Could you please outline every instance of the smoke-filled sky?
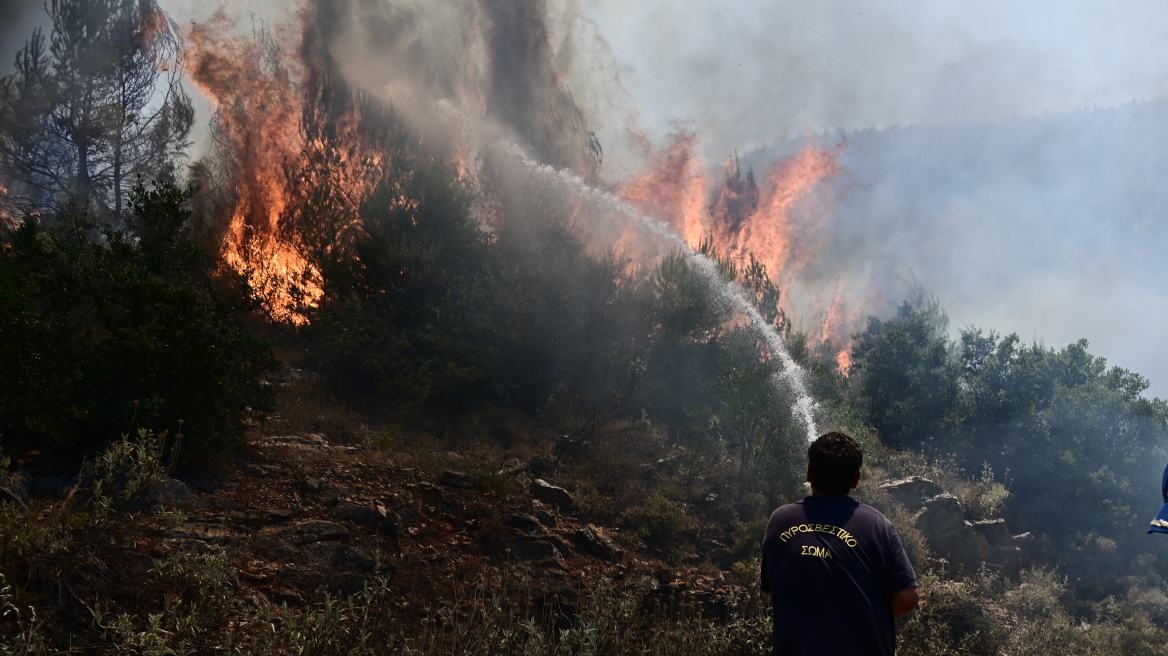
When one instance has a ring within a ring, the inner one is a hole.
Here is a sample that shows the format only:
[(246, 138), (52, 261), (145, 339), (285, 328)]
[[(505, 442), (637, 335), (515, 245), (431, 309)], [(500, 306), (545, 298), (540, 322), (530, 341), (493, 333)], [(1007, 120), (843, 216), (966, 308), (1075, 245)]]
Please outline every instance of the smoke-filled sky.
[(1168, 5), (1160, 2), (1009, 2), (798, 2), (678, 3), (665, 0), (587, 0), (587, 12), (605, 41), (641, 122), (658, 139), (681, 124), (699, 133), (711, 164), (736, 150), (757, 170), (797, 147), (800, 136), (827, 133), (827, 143), (845, 140), (843, 196), (835, 211), (834, 236), (811, 273), (827, 281), (838, 278), (860, 298), (864, 289), (877, 289), (886, 303), (895, 303), (905, 287), (897, 278), (915, 276), (946, 308), (956, 329), (969, 325), (1013, 333), (1057, 347), (1086, 336), (1093, 352), (1151, 378), (1153, 395), (1168, 396), (1168, 264), (1161, 255), (1168, 244), (1168, 102), (1168, 54)]
[[(732, 151), (758, 171), (799, 147), (800, 139), (815, 135), (831, 145), (843, 140), (841, 191), (830, 240), (809, 273), (824, 282), (840, 281), (858, 298), (870, 299), (873, 288), (889, 304), (902, 289), (898, 276), (915, 275), (946, 307), (956, 327), (975, 325), (1039, 339), (1056, 348), (1082, 336), (1091, 340), (1091, 351), (1150, 377), (1157, 395), (1168, 396), (1168, 349), (1162, 349), (1168, 317), (1168, 266), (1159, 263), (1168, 198), (1163, 180), (1168, 167), (1168, 49), (1168, 3), (1111, 1), (851, 2), (616, 0), (546, 0), (556, 60), (605, 151), (604, 178), (615, 183), (644, 164), (630, 135), (640, 129), (657, 148), (677, 129), (692, 130), (711, 171)], [(0, 0), (0, 71), (11, 71), (12, 55), (44, 12), (40, 0)], [(271, 18), (294, 13), (295, 2), (232, 2), (231, 13), (245, 23), (250, 12)], [(211, 16), (214, 4), (190, 0), (160, 0), (181, 24)], [(373, 0), (405, 6), (440, 17), (437, 3), (419, 0)], [(419, 40), (452, 38), (440, 29)]]
[(977, 2), (929, 2), (898, 0), (887, 2), (674, 2), (670, 0), (587, 0), (587, 10), (610, 47), (626, 87), (647, 125), (657, 130), (668, 129), (670, 121), (690, 122), (711, 137), (714, 148), (745, 150), (768, 140), (827, 130), (991, 120), (1158, 98), (1168, 93), (1168, 5), (1151, 0), (1131, 1), (1084, 0), (1079, 2), (988, 0)]

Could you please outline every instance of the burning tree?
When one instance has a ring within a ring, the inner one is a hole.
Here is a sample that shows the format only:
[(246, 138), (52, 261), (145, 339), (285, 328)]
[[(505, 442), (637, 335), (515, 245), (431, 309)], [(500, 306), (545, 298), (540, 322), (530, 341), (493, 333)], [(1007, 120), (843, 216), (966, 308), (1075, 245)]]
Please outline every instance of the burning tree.
[(190, 102), (181, 85), (179, 61), (181, 45), (174, 22), (151, 0), (53, 0), (47, 9), (54, 25), (47, 41), (39, 27), (16, 56), (16, 72), (0, 80), (0, 175), (7, 190), (2, 200), (6, 214), (27, 215), (70, 209), (93, 212), (115, 223), (121, 219), (128, 190), (139, 180), (170, 179), (185, 150), (194, 115)]

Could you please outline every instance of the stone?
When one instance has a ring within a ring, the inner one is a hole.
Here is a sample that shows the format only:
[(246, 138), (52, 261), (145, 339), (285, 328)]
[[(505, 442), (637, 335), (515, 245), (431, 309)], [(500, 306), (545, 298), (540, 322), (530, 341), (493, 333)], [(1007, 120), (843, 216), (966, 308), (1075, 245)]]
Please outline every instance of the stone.
[(374, 570), (374, 561), (360, 551), (342, 542), (330, 541), (310, 543), (303, 547), (302, 556), (303, 561), (325, 570), (356, 572), (364, 574), (372, 574)]
[(997, 548), (998, 552), (998, 559), (1003, 567), (1003, 573), (1011, 580), (1018, 580), (1024, 564), (1024, 557), (1021, 549), (1016, 546), (1002, 546)]
[(909, 478), (887, 481), (880, 484), (880, 488), (888, 493), (897, 501), (910, 510), (916, 510), (922, 507), (925, 501), (939, 495), (944, 494), (944, 490), (936, 482), (917, 476)]
[[(944, 492), (927, 500), (921, 505), (913, 523), (926, 539), (947, 534), (965, 526), (964, 514), (959, 502), (955, 496)], [(971, 545), (977, 546), (972, 535), (969, 538)]]
[(535, 506), (533, 512), (534, 517), (544, 526), (548, 528), (555, 528), (557, 525), (557, 520), (554, 515), (545, 508), (541, 505)]
[(247, 463), (240, 467), (240, 471), (251, 476), (258, 477), (265, 477), (267, 474), (267, 470), (260, 466), (252, 463)]
[(263, 440), (262, 444), (269, 446), (277, 446), (308, 450), (326, 450), (330, 448), (327, 440), (323, 434), (315, 433), (309, 433), (302, 435), (272, 436)]
[(576, 502), (574, 498), (566, 489), (553, 485), (542, 479), (537, 479), (533, 480), (530, 486), (530, 492), (533, 497), (542, 501), (553, 504), (562, 510), (571, 512), (575, 510), (576, 506)]
[(330, 482), (322, 479), (308, 478), (310, 479), (305, 479), (299, 483), (299, 488), (306, 494), (313, 494), (322, 492), (333, 489), (334, 487)]
[(981, 560), (992, 563), (998, 562), (999, 553), (996, 547), (992, 546), (988, 541), (983, 533), (974, 531), (979, 554)]
[(583, 551), (608, 562), (613, 563), (620, 562), (623, 558), (624, 552), (617, 546), (598, 528), (589, 523), (584, 527), (576, 531), (573, 537), (575, 542)]
[(359, 504), (346, 500), (341, 500), (332, 508), (332, 513), (335, 518), (361, 525), (372, 525), (376, 518), (376, 510), (372, 507)]
[(474, 481), (471, 476), (465, 473), (456, 471), (446, 470), (440, 474), (439, 479), (441, 483), (450, 487), (465, 489), (471, 489), (475, 487)]
[(269, 518), (274, 522), (280, 523), (289, 521), (293, 518), (294, 514), (292, 511), (286, 510), (274, 510), (269, 512)]
[(295, 526), (288, 531), (290, 539), (295, 543), (300, 546), (316, 542), (349, 540), (350, 535), (349, 530), (343, 525), (331, 522), (318, 520), (311, 520)]
[(553, 542), (544, 538), (521, 535), (509, 541), (510, 559), (517, 561), (534, 561), (567, 569), (567, 565)]
[(1014, 539), (1007, 527), (1005, 520), (1000, 518), (989, 520), (981, 520), (973, 522), (974, 529), (980, 534), (984, 535), (989, 544), (995, 548), (1008, 546), (1015, 547)]
[(977, 571), (982, 561), (977, 542), (976, 535), (971, 526), (964, 525), (952, 531), (928, 539), (929, 546), (934, 552), (948, 560), (951, 569), (950, 574), (955, 575), (963, 572), (967, 574)]
[(524, 531), (533, 531), (542, 529), (542, 524), (534, 516), (524, 513), (518, 513), (510, 518), (507, 522), (507, 526)]

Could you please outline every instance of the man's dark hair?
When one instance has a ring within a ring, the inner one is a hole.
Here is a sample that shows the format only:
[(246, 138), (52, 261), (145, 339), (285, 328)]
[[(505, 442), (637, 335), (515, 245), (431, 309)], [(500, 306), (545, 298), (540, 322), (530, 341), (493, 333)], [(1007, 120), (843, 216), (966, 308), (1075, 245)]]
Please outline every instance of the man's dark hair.
[(808, 450), (809, 468), (815, 480), (815, 488), (822, 493), (832, 495), (848, 495), (853, 479), (862, 466), (863, 454), (861, 447), (852, 437), (844, 433), (833, 431), (823, 435), (811, 443)]

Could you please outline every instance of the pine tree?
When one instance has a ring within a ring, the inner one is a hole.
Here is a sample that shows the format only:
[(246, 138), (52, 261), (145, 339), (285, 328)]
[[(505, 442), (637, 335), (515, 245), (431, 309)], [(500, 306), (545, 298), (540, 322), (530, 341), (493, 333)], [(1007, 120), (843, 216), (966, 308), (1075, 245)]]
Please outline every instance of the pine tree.
[(121, 220), (126, 194), (139, 180), (171, 179), (185, 150), (193, 118), (192, 106), (182, 87), (180, 67), (181, 43), (174, 24), (153, 0), (52, 0), (47, 9), (54, 25), (47, 41), (39, 27), (16, 56), (16, 72), (0, 80), (0, 184), (4, 189), (0, 210), (13, 217), (56, 213), (65, 209), (90, 212), (97, 218), (116, 223)]

